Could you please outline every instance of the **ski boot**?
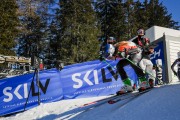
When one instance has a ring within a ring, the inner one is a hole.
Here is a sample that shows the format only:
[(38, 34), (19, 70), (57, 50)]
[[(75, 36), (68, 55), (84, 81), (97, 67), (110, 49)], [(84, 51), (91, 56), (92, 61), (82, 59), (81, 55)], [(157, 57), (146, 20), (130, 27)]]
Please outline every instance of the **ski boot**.
[(137, 85), (135, 83), (132, 88), (133, 88), (133, 91), (137, 90)]
[(128, 79), (123, 80), (124, 84), (124, 86), (122, 86), (120, 91), (116, 92), (117, 95), (121, 95), (126, 93), (131, 92), (133, 91), (133, 87), (132, 87), (130, 78), (126, 78)]
[(154, 80), (153, 79), (149, 79), (149, 84), (152, 89), (154, 86)]
[(140, 84), (139, 87), (139, 92), (143, 91), (149, 88), (150, 88), (149, 84), (146, 79), (146, 77), (139, 77)]

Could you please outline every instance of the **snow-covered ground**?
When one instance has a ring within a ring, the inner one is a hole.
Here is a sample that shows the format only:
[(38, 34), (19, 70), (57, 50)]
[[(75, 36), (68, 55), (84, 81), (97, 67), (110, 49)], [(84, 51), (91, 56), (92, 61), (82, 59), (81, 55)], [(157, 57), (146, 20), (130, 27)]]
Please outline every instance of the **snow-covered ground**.
[(86, 103), (100, 99), (108, 97), (108, 96), (89, 98), (79, 99), (67, 100), (63, 100), (58, 102), (42, 104), (41, 105), (37, 107), (18, 114), (7, 117), (2, 117), (0, 120), (70, 120), (68, 119), (75, 120), (180, 120), (180, 83), (178, 82), (173, 84), (172, 84), (155, 88), (148, 92), (134, 99), (128, 99), (120, 101), (114, 104), (109, 105), (111, 104), (106, 103), (94, 108), (92, 107), (88, 110), (86, 109), (90, 107), (79, 107)]

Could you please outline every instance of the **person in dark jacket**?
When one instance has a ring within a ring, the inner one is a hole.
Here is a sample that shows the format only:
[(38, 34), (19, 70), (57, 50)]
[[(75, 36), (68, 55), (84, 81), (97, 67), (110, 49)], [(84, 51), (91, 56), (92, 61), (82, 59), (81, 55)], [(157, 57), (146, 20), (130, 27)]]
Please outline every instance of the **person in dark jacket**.
[[(175, 60), (171, 66), (171, 68), (174, 74), (174, 76), (175, 74), (178, 78), (180, 82), (180, 55), (179, 57), (179, 58)], [(177, 70), (176, 72), (175, 67), (177, 64)], [(178, 53), (180, 54), (180, 52)]]
[[(151, 44), (149, 38), (144, 37), (145, 34), (144, 29), (140, 29), (137, 31), (138, 35), (137, 38), (132, 41), (137, 44), (142, 50), (142, 58), (140, 62), (138, 64), (143, 70), (144, 71), (148, 73), (148, 79), (147, 79), (144, 77), (139, 78), (141, 83), (140, 86), (141, 88), (145, 89), (149, 87), (153, 87), (154, 85), (155, 77), (157, 76), (154, 76), (150, 73), (153, 73), (153, 64), (150, 59), (150, 55), (154, 53), (154, 47), (156, 47), (156, 45)], [(148, 81), (148, 85), (147, 83)]]

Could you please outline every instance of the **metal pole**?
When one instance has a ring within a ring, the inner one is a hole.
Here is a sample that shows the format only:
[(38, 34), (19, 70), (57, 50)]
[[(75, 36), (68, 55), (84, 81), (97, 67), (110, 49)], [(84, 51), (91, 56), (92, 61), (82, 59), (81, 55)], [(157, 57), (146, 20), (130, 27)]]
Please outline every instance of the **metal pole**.
[(35, 71), (36, 71), (36, 83), (38, 87), (38, 105), (40, 105), (40, 92), (39, 79), (39, 71), (38, 66)]

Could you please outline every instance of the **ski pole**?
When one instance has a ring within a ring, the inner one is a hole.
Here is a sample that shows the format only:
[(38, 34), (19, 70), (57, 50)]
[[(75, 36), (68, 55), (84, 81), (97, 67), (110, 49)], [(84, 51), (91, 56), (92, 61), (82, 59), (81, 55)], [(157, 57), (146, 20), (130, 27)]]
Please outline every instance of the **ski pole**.
[[(145, 73), (151, 76), (156, 79), (156, 77), (142, 69), (142, 68), (135, 64), (133, 64), (135, 63), (127, 58), (124, 58), (127, 60), (131, 63), (136, 66), (140, 69)], [(159, 80), (158, 77), (157, 79)]]
[[(144, 72), (144, 73), (149, 75), (156, 79), (161, 80), (157, 78), (148, 72), (147, 72), (140, 67), (135, 64), (133, 63), (135, 62), (133, 62), (127, 58), (124, 58), (127, 60), (132, 63), (132, 64), (136, 66)], [(109, 66), (113, 68), (115, 71), (116, 69), (104, 59), (103, 61)]]
[(103, 60), (106, 64), (112, 68), (114, 69), (112, 70), (116, 70), (116, 68), (115, 68), (104, 59)]

